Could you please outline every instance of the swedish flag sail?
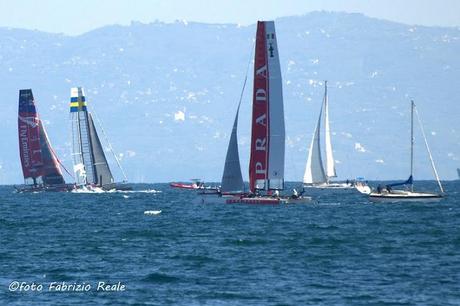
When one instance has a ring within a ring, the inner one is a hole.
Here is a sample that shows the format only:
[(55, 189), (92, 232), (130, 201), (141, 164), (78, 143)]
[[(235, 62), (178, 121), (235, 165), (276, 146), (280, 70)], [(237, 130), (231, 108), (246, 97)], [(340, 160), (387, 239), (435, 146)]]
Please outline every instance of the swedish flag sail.
[(97, 133), (91, 113), (88, 112), (84, 91), (81, 87), (71, 88), (70, 110), (72, 126), (72, 143), (73, 153), (74, 171), (76, 175), (76, 183), (80, 186), (97, 186), (110, 189), (114, 186), (114, 179), (111, 172), (101, 143)]

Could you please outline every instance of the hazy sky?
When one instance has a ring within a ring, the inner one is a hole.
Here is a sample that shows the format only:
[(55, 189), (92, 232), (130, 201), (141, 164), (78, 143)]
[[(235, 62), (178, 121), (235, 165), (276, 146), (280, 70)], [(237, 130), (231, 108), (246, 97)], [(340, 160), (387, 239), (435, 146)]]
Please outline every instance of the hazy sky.
[(454, 0), (279, 0), (139, 0), (0, 0), (0, 26), (32, 29), (76, 35), (108, 24), (128, 24), (132, 21), (151, 22), (157, 20), (168, 22), (179, 20), (195, 21), (213, 23), (231, 23), (250, 24), (259, 19), (273, 19), (278, 17), (303, 14), (317, 10), (359, 12), (369, 16), (411, 24), (450, 26), (460, 26), (460, 0)]

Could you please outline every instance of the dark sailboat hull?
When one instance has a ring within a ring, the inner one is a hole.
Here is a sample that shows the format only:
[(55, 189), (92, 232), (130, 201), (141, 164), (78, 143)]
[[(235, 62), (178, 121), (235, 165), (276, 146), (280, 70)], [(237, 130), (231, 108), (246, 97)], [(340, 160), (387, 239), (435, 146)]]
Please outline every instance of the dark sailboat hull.
[(133, 190), (132, 185), (131, 185), (127, 183), (112, 183), (110, 184), (106, 184), (101, 187), (104, 191), (116, 190), (117, 191), (129, 191)]

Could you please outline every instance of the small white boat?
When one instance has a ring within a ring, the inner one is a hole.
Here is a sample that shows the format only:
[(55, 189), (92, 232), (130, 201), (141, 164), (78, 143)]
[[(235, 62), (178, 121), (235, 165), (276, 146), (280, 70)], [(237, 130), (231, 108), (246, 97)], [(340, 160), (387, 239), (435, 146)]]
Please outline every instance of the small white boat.
[[(414, 102), (411, 100), (411, 152), (410, 150), (411, 157), (410, 176), (407, 181), (400, 183), (390, 184), (383, 187), (379, 185), (377, 189), (372, 191), (368, 194), (371, 201), (388, 201), (392, 202), (409, 201), (438, 201), (444, 197), (444, 191), (438, 175), (426, 137), (423, 127)], [(426, 192), (418, 192), (414, 191), (413, 175), (414, 153), (413, 155), (414, 143), (414, 112), (417, 116), (418, 122), (422, 133), (427, 151), (430, 159), (433, 172), (440, 190), (440, 193)], [(397, 186), (408, 186), (410, 190), (404, 190), (392, 189)]]
[[(335, 166), (335, 161), (333, 155), (329, 119), (328, 97), (327, 88), (327, 81), (325, 81), (325, 90), (318, 120), (313, 135), (309, 150), (304, 176), (303, 180), (304, 188), (310, 188), (334, 190), (354, 189), (354, 181), (340, 182), (335, 182), (330, 180), (337, 177)], [(320, 138), (321, 130), (321, 122), (323, 118), (323, 110), (324, 108), (325, 136), (325, 153), (326, 157), (325, 166), (323, 163)]]
[(372, 190), (367, 184), (367, 183), (360, 181), (359, 181), (355, 183), (355, 189), (359, 191), (357, 192), (361, 192), (360, 193), (368, 195), (369, 194), (373, 191)]

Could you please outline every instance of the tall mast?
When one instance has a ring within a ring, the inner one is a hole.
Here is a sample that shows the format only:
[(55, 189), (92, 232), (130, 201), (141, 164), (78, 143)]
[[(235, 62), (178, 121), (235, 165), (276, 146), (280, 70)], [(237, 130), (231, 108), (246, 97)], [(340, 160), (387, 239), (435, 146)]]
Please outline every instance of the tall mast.
[[(325, 89), (324, 96), (325, 116), (325, 127), (327, 131), (325, 132), (326, 144), (326, 151), (328, 151), (328, 140), (329, 124), (328, 119), (329, 121), (328, 114), (328, 110), (327, 91), (327, 80), (324, 81)], [(330, 180), (329, 174), (330, 174), (328, 170), (329, 170), (330, 165), (329, 164), (330, 161), (328, 159), (329, 155), (327, 154), (330, 152), (326, 152), (326, 173), (327, 171), (326, 178), (326, 183), (329, 184)], [(330, 143), (330, 138), (329, 140), (329, 145)]]
[(414, 148), (414, 138), (413, 131), (414, 123), (413, 125), (414, 113), (414, 105), (415, 105), (413, 100), (411, 100), (411, 156), (410, 171), (411, 185), (411, 190), (413, 193), (413, 160), (414, 156), (413, 152)]

